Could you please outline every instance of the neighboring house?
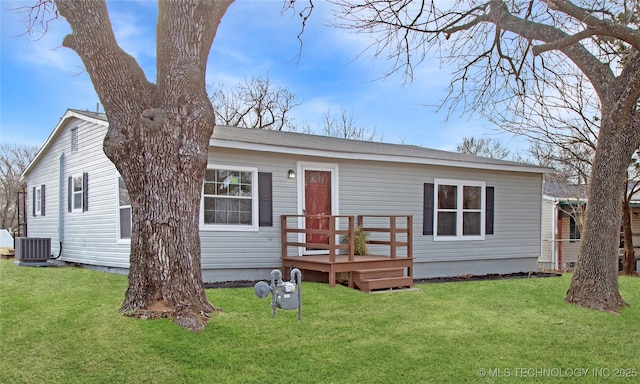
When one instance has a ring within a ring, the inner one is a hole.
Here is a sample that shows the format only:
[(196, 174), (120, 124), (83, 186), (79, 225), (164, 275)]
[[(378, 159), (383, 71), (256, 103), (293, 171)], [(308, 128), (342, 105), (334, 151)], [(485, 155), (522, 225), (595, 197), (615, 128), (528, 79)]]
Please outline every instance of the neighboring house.
[[(570, 269), (575, 267), (581, 239), (581, 221), (587, 202), (587, 193), (586, 186), (554, 183), (544, 183), (543, 195), (542, 251), (539, 263), (540, 269), (559, 270)], [(640, 201), (636, 196), (631, 202), (631, 219), (634, 247), (640, 248)], [(620, 246), (621, 252), (623, 245), (623, 237), (621, 229)]]
[[(264, 279), (272, 269), (282, 267), (281, 215), (304, 214), (312, 209), (311, 204), (324, 200), (332, 215), (413, 215), (413, 278), (465, 275), (501, 274), (536, 271), (541, 252), (542, 176), (549, 169), (525, 164), (428, 149), (416, 146), (376, 143), (294, 133), (229, 127), (216, 127), (210, 143), (209, 163), (204, 184), (201, 211), (201, 233), (203, 278), (205, 282)], [(68, 109), (24, 174), (30, 192), (28, 236), (52, 238), (53, 254), (65, 261), (126, 274), (128, 266), (131, 229), (131, 210), (126, 189), (114, 166), (103, 153), (102, 144), (108, 125), (104, 114)], [(308, 187), (311, 182), (324, 185), (321, 199)]]
[(7, 229), (0, 229), (0, 248), (13, 248), (14, 244), (13, 242), (13, 238)]

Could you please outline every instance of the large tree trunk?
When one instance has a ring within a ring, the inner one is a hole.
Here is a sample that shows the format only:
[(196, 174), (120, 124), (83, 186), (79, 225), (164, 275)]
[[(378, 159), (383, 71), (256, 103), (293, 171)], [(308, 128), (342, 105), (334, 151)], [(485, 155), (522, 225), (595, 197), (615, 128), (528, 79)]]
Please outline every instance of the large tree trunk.
[(623, 266), (623, 274), (628, 275), (632, 275), (634, 271), (634, 264), (635, 260), (632, 228), (631, 221), (631, 209), (629, 203), (630, 198), (627, 194), (627, 180), (625, 177), (624, 191), (622, 207), (622, 224), (624, 239)]
[[(620, 295), (618, 288), (618, 251), (620, 220), (620, 209), (622, 202), (624, 180), (634, 147), (632, 143), (637, 139), (627, 125), (615, 121), (606, 111), (612, 111), (603, 106), (603, 118), (598, 140), (598, 146), (593, 163), (584, 226), (584, 230), (576, 266), (565, 301), (586, 307), (611, 312), (618, 312), (621, 306), (627, 305)], [(631, 124), (631, 117), (626, 124)]]
[[(160, 109), (147, 112), (158, 114), (153, 120), (159, 123), (157, 131), (140, 130), (141, 135), (128, 142), (128, 146), (135, 146), (137, 153), (131, 153), (118, 145), (110, 134), (105, 138), (105, 151), (117, 166), (127, 185), (131, 198), (133, 222), (130, 261), (129, 284), (121, 311), (127, 315), (153, 318), (171, 316), (177, 324), (190, 329), (200, 329), (207, 323), (209, 315), (214, 309), (207, 300), (202, 282), (199, 228), (199, 212), (202, 182), (207, 163), (208, 139), (212, 132), (212, 109), (210, 105), (204, 104), (196, 108), (197, 100), (188, 100), (183, 104), (168, 105)], [(192, 112), (196, 109), (200, 111), (198, 117)], [(165, 135), (174, 131), (177, 135)]]
[(55, 0), (61, 15), (68, 20), (73, 33), (65, 38), (63, 45), (75, 50), (82, 59), (107, 114), (109, 127), (104, 143), (104, 151), (115, 165), (126, 183), (131, 200), (133, 219), (130, 262), (129, 285), (120, 311), (127, 315), (146, 318), (171, 317), (178, 325), (194, 331), (203, 329), (214, 309), (207, 299), (202, 281), (199, 230), (199, 215), (202, 184), (208, 156), (208, 145), (214, 126), (214, 112), (205, 90), (206, 62), (217, 28), (231, 1), (159, 1), (157, 33), (157, 85), (148, 82), (142, 70), (133, 58), (120, 49), (113, 34), (105, 2), (92, 0)]

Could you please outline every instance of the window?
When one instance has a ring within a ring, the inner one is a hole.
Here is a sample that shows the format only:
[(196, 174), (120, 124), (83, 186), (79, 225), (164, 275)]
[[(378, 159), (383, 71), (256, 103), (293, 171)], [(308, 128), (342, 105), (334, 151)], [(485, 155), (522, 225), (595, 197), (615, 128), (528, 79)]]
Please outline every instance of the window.
[(202, 222), (205, 228), (228, 230), (258, 230), (258, 205), (257, 170), (249, 168), (218, 168), (207, 168), (203, 187)]
[(32, 211), (33, 216), (45, 216), (45, 185), (33, 187), (32, 191), (33, 191), (32, 203), (33, 213)]
[(35, 199), (36, 205), (36, 215), (41, 215), (42, 209), (42, 191), (40, 187), (37, 187), (36, 190), (36, 196), (35, 194), (36, 201)]
[(75, 175), (68, 178), (68, 212), (83, 212), (88, 211), (88, 173), (84, 173), (79, 175)]
[(434, 239), (441, 240), (484, 239), (485, 229), (485, 182), (436, 179), (434, 192), (435, 204), (435, 227)]
[(132, 218), (130, 198), (126, 186), (122, 177), (118, 177), (118, 225), (118, 240), (131, 240), (132, 224)]
[(82, 211), (83, 205), (83, 180), (82, 176), (73, 177), (73, 188), (72, 201), (73, 199), (72, 211)]
[(581, 235), (580, 228), (574, 217), (575, 216), (569, 216), (570, 234), (570, 242), (574, 242), (581, 239)]
[(73, 153), (77, 153), (78, 151), (78, 129), (77, 127), (70, 129), (71, 137), (71, 152)]

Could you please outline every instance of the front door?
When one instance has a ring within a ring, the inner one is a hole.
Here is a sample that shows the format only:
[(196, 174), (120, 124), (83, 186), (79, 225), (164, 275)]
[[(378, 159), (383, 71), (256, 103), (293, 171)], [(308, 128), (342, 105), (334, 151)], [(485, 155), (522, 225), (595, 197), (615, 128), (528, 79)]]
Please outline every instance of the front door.
[[(318, 229), (329, 230), (329, 219), (323, 218), (309, 217), (317, 215), (331, 215), (332, 210), (331, 201), (331, 171), (309, 170), (305, 170), (304, 175), (304, 180), (305, 212), (306, 218), (305, 227), (308, 229)], [(329, 244), (329, 236), (322, 234), (308, 234), (306, 238), (306, 243)], [(306, 250), (315, 250), (311, 247)]]

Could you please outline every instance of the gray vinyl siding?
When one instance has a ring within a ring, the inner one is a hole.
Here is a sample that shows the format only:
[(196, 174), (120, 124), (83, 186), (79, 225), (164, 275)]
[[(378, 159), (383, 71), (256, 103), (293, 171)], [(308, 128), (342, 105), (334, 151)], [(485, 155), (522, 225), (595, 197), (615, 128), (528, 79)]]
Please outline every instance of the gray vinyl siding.
[[(209, 164), (222, 165), (232, 168), (236, 166), (245, 167), (256, 167), (259, 172), (268, 172), (272, 173), (273, 193), (272, 197), (273, 211), (273, 227), (259, 227), (258, 232), (201, 230), (202, 263), (203, 269), (220, 269), (257, 268), (272, 269), (281, 267), (280, 216), (284, 214), (295, 214), (297, 210), (297, 194), (296, 180), (288, 179), (287, 174), (290, 169), (296, 170), (296, 158), (280, 155), (247, 152), (218, 148), (214, 148), (209, 150)], [(235, 280), (232, 276), (229, 280)]]
[[(129, 268), (129, 244), (117, 242), (117, 228), (116, 191), (118, 174), (114, 166), (103, 153), (102, 143), (107, 127), (70, 117), (54, 139), (47, 151), (27, 176), (28, 189), (41, 184), (46, 184), (46, 211), (44, 217), (29, 217), (28, 232), (29, 237), (51, 237), (54, 256), (58, 254), (58, 227), (60, 211), (62, 212), (64, 224), (64, 234), (61, 261), (112, 267)], [(88, 173), (88, 212), (67, 212), (68, 177)], [(78, 128), (78, 153), (71, 153), (71, 128)], [(64, 174), (60, 186), (59, 161), (60, 154), (64, 154)], [(33, 209), (29, 206), (30, 214)], [(29, 199), (30, 206), (33, 199)]]
[[(202, 269), (205, 282), (268, 278), (270, 270), (281, 267), (281, 250), (280, 215), (298, 213), (298, 179), (287, 178), (289, 169), (297, 171), (299, 162), (333, 164), (338, 166), (338, 213), (344, 215), (413, 215), (414, 278), (420, 278), (441, 275), (498, 273), (535, 270), (535, 263), (541, 255), (541, 174), (535, 172), (486, 170), (444, 166), (324, 157), (215, 147), (209, 149), (209, 164), (230, 167), (249, 167), (272, 174), (273, 227), (262, 226), (256, 231), (219, 231), (201, 228)], [(57, 245), (60, 206), (64, 223), (64, 246), (61, 260), (102, 267), (129, 268), (129, 243), (117, 241), (117, 170), (102, 152), (102, 142), (107, 127), (77, 118), (68, 118), (27, 176), (29, 192), (35, 186), (46, 185), (46, 213), (44, 217), (29, 217), (29, 237), (51, 237), (53, 244)], [(434, 241), (433, 236), (422, 235), (424, 199), (423, 192), (424, 183), (431, 183), (437, 178), (482, 181), (495, 189), (495, 205), (494, 234), (485, 236), (484, 240), (462, 241)], [(67, 213), (67, 177), (84, 173), (89, 175), (88, 212)], [(78, 127), (79, 151), (71, 154), (70, 127)], [(63, 183), (59, 185), (59, 157), (63, 152), (65, 159)], [(529, 261), (533, 260), (533, 269), (528, 269)], [(28, 213), (32, 212), (30, 197)]]
[[(414, 228), (413, 251), (416, 264), (424, 264), (428, 270), (428, 263), (482, 260), (496, 261), (520, 259), (537, 261), (541, 252), (541, 195), (542, 179), (540, 174), (497, 171), (483, 171), (411, 164), (396, 164), (368, 161), (338, 160), (323, 158), (285, 155), (215, 148), (210, 151), (209, 163), (242, 166), (257, 166), (259, 172), (271, 172), (273, 176), (273, 205), (274, 227), (260, 227), (258, 232), (229, 232), (201, 231), (203, 269), (266, 268), (280, 268), (280, 214), (297, 214), (297, 182), (287, 178), (288, 169), (296, 169), (298, 162), (338, 163), (339, 171), (339, 213), (345, 215), (413, 215)], [(495, 235), (486, 235), (485, 240), (475, 241), (434, 241), (432, 236), (422, 236), (423, 186), (425, 182), (433, 182), (434, 178), (441, 178), (485, 181), (487, 186), (495, 187)], [(416, 274), (416, 278), (427, 277)]]
[[(413, 214), (414, 232), (413, 250), (415, 263), (445, 261), (525, 258), (538, 257), (540, 253), (540, 206), (541, 176), (536, 174), (510, 173), (506, 172), (457, 169), (430, 166), (350, 162), (341, 164), (340, 171), (340, 202), (342, 214), (374, 214), (397, 215)], [(422, 235), (423, 211), (423, 184), (432, 182), (436, 178), (485, 181), (487, 186), (495, 186), (495, 235), (486, 235), (485, 240), (459, 241), (434, 241), (432, 236)]]
[[(50, 151), (44, 156), (39, 165), (27, 178), (27, 210), (26, 214), (27, 224), (27, 237), (42, 237), (51, 238), (52, 250), (54, 255), (58, 255), (58, 228), (59, 212), (58, 205), (60, 189), (59, 184), (58, 157), (56, 153)], [(33, 216), (33, 188), (42, 186), (45, 185), (45, 216)]]

